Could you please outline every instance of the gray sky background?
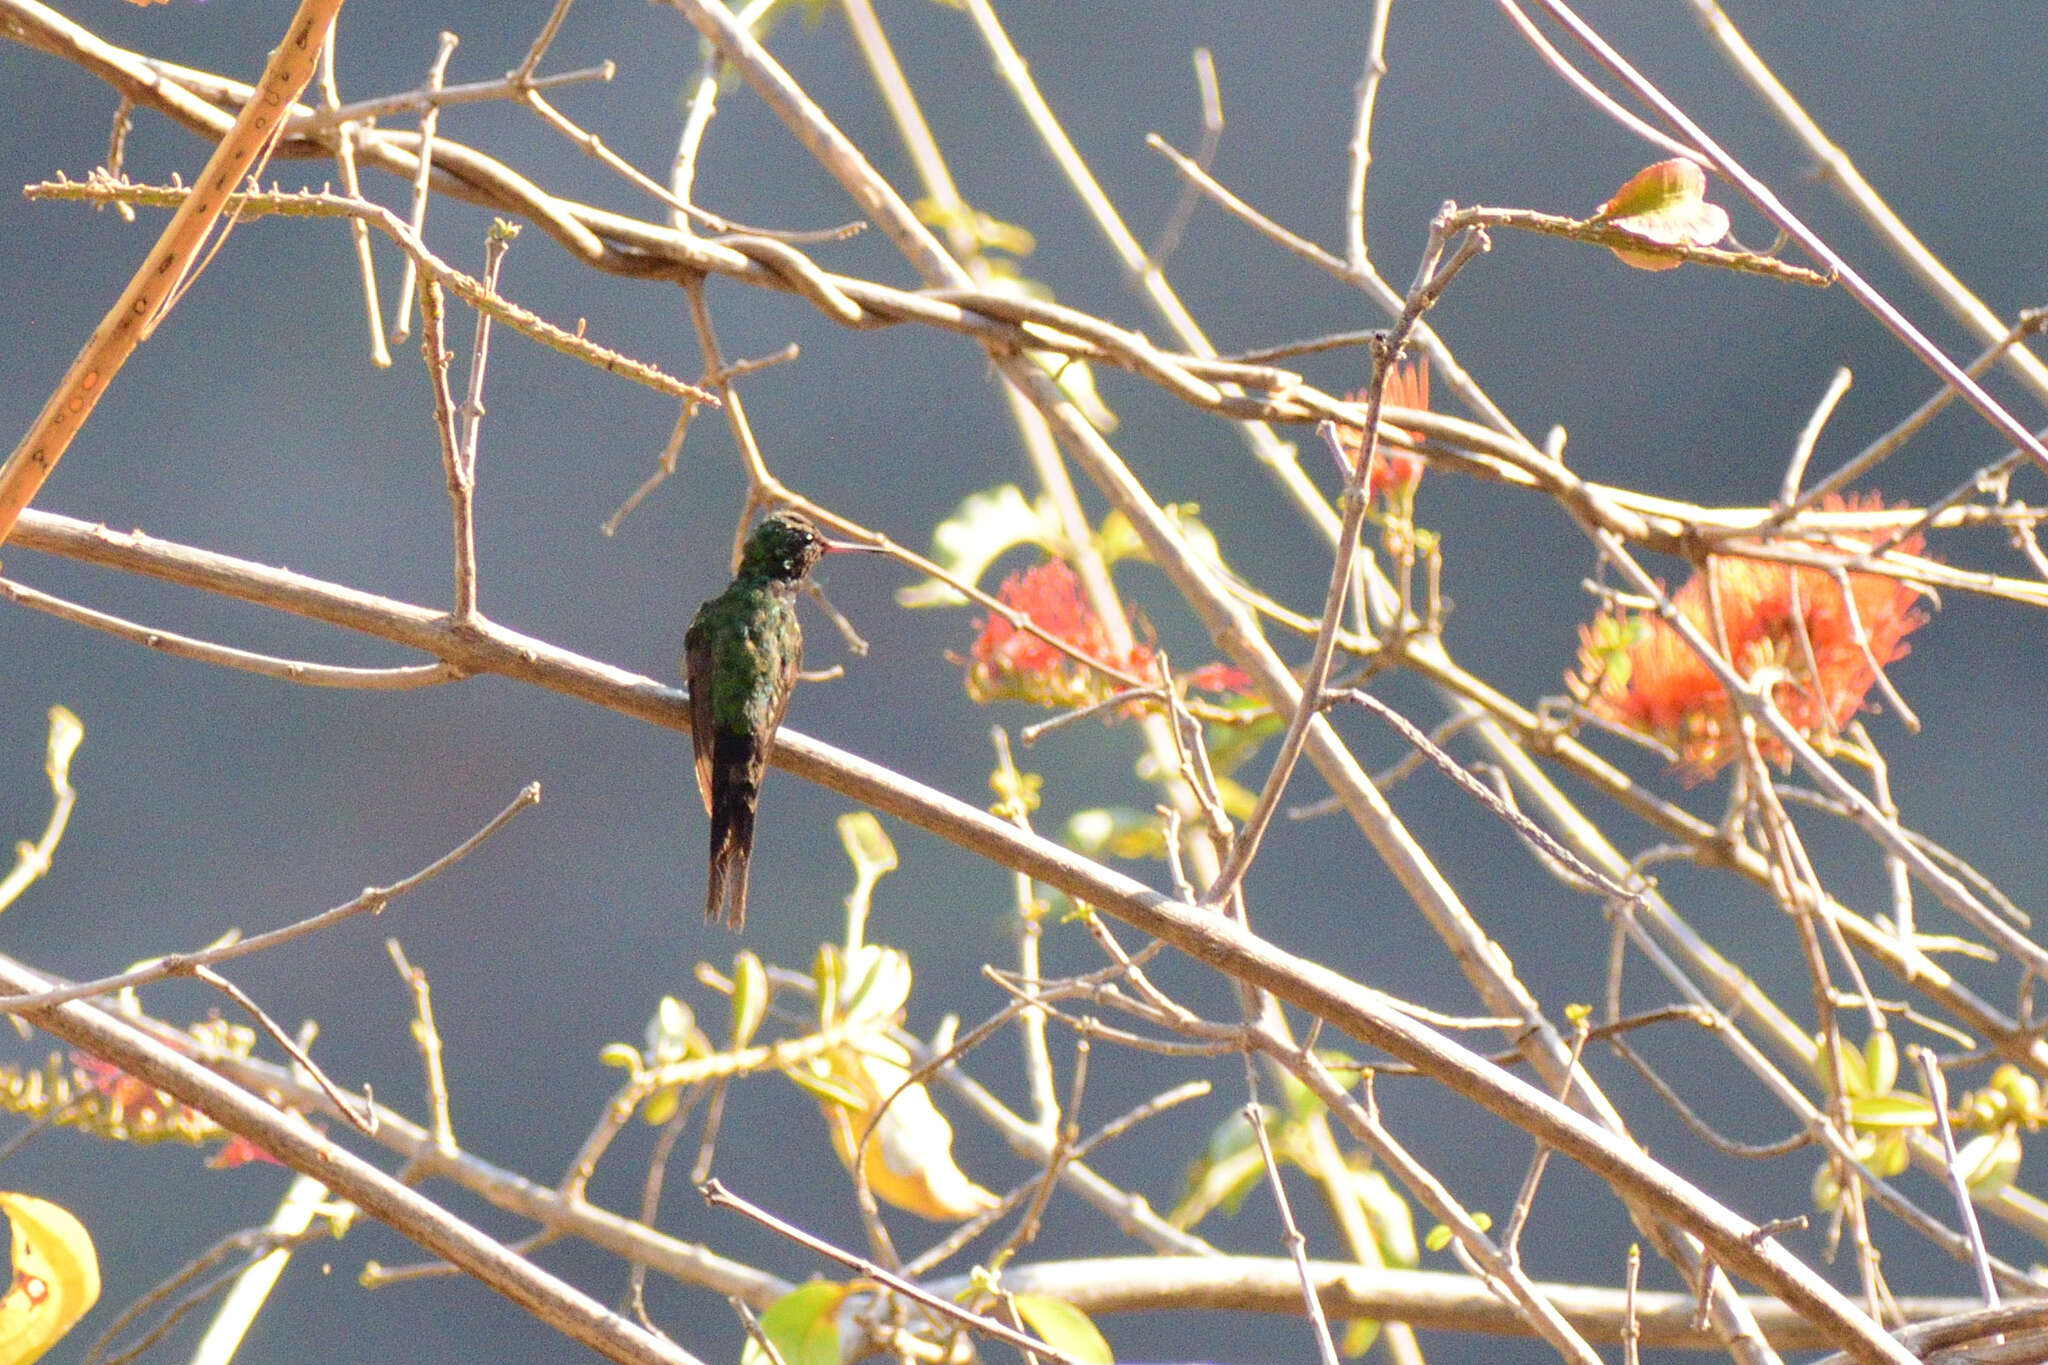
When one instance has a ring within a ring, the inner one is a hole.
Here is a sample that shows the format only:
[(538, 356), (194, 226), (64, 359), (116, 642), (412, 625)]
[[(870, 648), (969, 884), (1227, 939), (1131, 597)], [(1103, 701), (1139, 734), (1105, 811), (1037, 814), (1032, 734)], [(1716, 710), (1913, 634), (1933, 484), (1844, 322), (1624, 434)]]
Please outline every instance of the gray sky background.
[[(495, 679), (403, 695), (317, 691), (177, 661), (19, 609), (0, 611), (0, 834), (31, 838), (44, 820), (43, 711), (61, 701), (84, 718), (79, 807), (55, 868), (0, 924), (7, 952), (76, 977), (301, 916), (429, 862), (537, 778), (545, 802), (467, 864), (387, 912), (243, 965), (234, 976), (284, 1020), (320, 1019), (322, 1062), (409, 1113), (422, 1112), (406, 997), (381, 948), (395, 934), (434, 980), (459, 1136), (485, 1158), (553, 1181), (615, 1082), (598, 1049), (634, 1039), (664, 991), (723, 1014), (690, 970), (739, 946), (699, 923), (705, 840), (683, 736)], [(121, 374), (37, 505), (427, 604), (447, 601), (447, 506), (416, 345), (383, 374), (366, 363), (355, 264), (338, 224), (245, 223), (169, 321)], [(1856, 376), (1813, 461), (1826, 470), (1925, 399), (1935, 381), (1847, 297), (1703, 271), (1631, 272), (1602, 252), (1502, 233), (1435, 319), (1463, 361), (1526, 431), (1566, 426), (1572, 466), (1587, 476), (1720, 504), (1767, 501), (1799, 429), (1837, 365)], [(721, 421), (692, 428), (681, 472), (608, 540), (596, 528), (651, 467), (674, 415), (667, 400), (497, 333), (477, 498), (484, 610), (509, 627), (668, 680), (691, 608), (722, 584), (742, 480)], [(2005, 317), (2040, 297), (2043, 33), (2028, 5), (1738, 6), (1751, 41), (1931, 247)], [(1143, 135), (1198, 141), (1192, 48), (1214, 49), (1228, 122), (1215, 173), (1278, 220), (1327, 245), (1340, 241), (1346, 137), (1368, 6), (1129, 2), (1003, 7), (1045, 93), (1141, 237), (1154, 235), (1178, 187)], [(799, 302), (713, 281), (709, 296), (730, 355), (803, 348), (745, 391), (762, 445), (790, 484), (917, 547), (964, 495), (1028, 477), (980, 352), (941, 333), (837, 331)], [(1404, 282), (1442, 200), (1585, 213), (1655, 155), (1568, 92), (1489, 5), (1398, 5), (1375, 136), (1368, 233), (1385, 275)], [(2040, 792), (2048, 749), (2011, 724), (2040, 710), (2048, 651), (2036, 620), (1953, 598), (1894, 674), (1927, 728), (1874, 719), (1907, 820), (1963, 850), (2025, 905), (2042, 904)], [(972, 643), (973, 613), (902, 613), (893, 565), (832, 563), (827, 585), (875, 648), (855, 661), (812, 613), (811, 665), (847, 662), (846, 680), (800, 690), (789, 723), (974, 801), (986, 791), (990, 727), (1041, 717), (969, 704), (945, 655)], [(1030, 135), (960, 13), (920, 0), (885, 0), (879, 8), (969, 200), (1038, 236), (1026, 269), (1068, 302), (1160, 335)], [(1560, 689), (1593, 555), (1550, 505), (1441, 475), (1423, 485), (1417, 517), (1444, 536), (1452, 650), (1502, 690), (1527, 702)], [(356, 1290), (360, 1264), (416, 1253), (368, 1225), (294, 1263), (244, 1360), (566, 1358), (576, 1351), (468, 1282)], [(78, 1208), (100, 1241), (107, 1292), (79, 1337), (224, 1231), (264, 1219), (286, 1178), (271, 1167), (209, 1174), (190, 1150), (106, 1148), (67, 1134), (36, 1142), (0, 1178)], [(161, 223), (0, 196), (0, 430), (23, 430)], [(1473, 1008), (1460, 978), (1347, 825), (1282, 826), (1251, 881), (1258, 921), (1277, 941), (1446, 1010)], [(1128, 376), (1102, 374), (1120, 451), (1161, 500), (1199, 502), (1240, 572), (1298, 608), (1320, 600), (1322, 550), (1251, 465), (1236, 434)], [(1708, 46), (1683, 5), (1588, 4), (1586, 15), (1955, 355), (1976, 348), (1879, 253)], [(1546, 1003), (1597, 999), (1605, 947), (1596, 907), (1550, 883), (1503, 828), (1425, 776), (1395, 801)], [(882, 884), (870, 937), (912, 951), (914, 1029), (999, 1006), (977, 964), (1006, 960), (1008, 877), (927, 836), (892, 825), (904, 867)], [(618, 61), (616, 81), (561, 93), (563, 109), (653, 174), (668, 163), (698, 42), (678, 14), (637, 0), (583, 0), (544, 69)], [(1223, 351), (1382, 322), (1360, 299), (1205, 207), (1169, 273)], [(846, 803), (782, 774), (768, 780), (746, 947), (795, 967), (838, 930), (849, 875), (831, 825)], [(352, 1), (341, 20), (345, 98), (416, 85), (442, 28), (461, 34), (450, 81), (495, 77), (523, 55), (545, 3)], [(860, 1240), (851, 1200), (811, 1103), (778, 1079), (734, 1092), (719, 1174), (831, 1238)], [(595, 276), (530, 229), (509, 256), (504, 291), (543, 314), (684, 375), (700, 368), (679, 290)], [(242, 646), (344, 663), (411, 662), (379, 644), (15, 549), (7, 575), (133, 618)], [(811, 228), (852, 218), (851, 205), (743, 87), (724, 95), (698, 180), (700, 202), (748, 222)], [(83, 175), (104, 156), (112, 94), (55, 58), (0, 43), (0, 181)], [(71, 0), (65, 11), (114, 43), (249, 79), (291, 6), (235, 0), (154, 8)], [(1505, 1214), (1529, 1151), (1433, 1089), (1389, 1084), (1389, 1118), (1476, 1206)], [(901, 190), (915, 185), (834, 8), (782, 22), (772, 48)], [(646, 215), (650, 206), (529, 116), (483, 105), (448, 110), (440, 128), (561, 193)], [(1558, 1165), (1528, 1237), (1537, 1274), (1618, 1283), (1630, 1229), (1604, 1190)], [(1682, 909), (1785, 1000), (1806, 1000), (1790, 926), (1750, 887), (1671, 872)], [(1104, 1324), (1122, 1359), (1278, 1361), (1312, 1349), (1299, 1324), (1165, 1317)], [(1043, 829), (1086, 805), (1151, 802), (1131, 773), (1134, 732), (1074, 726), (1025, 755), (1049, 780)], [(1802, 1212), (1810, 1162), (1741, 1168), (1671, 1131), (1641, 1091), (1609, 1071), (1656, 1149), (1760, 1219)], [(1208, 1127), (1242, 1102), (1227, 1079), (1209, 1103), (1103, 1154), (1102, 1168), (1165, 1207)], [(1892, 497), (1931, 497), (2004, 449), (1982, 422), (1951, 413), (1878, 481)], [(662, 1225), (797, 1279), (823, 1267), (701, 1204), (677, 1180)], [(1786, 1130), (1715, 1053), (1684, 1078), (1715, 1117), (1749, 1140)], [(1101, 1122), (1184, 1072), (1098, 1048), (1085, 1121)], [(713, 1297), (655, 1285), (652, 1311), (691, 1348), (737, 1352), (739, 1332)], [(1180, 665), (1214, 653), (1154, 572), (1121, 579)], [(159, 181), (202, 164), (198, 141), (144, 113), (129, 143), (130, 175)], [(1884, 882), (1865, 845), (1816, 830), (1832, 886), (1876, 906)], [(1091, 1211), (1056, 1203), (1043, 1255), (1133, 1250)], [(444, 257), (475, 270), (487, 216), (436, 200), (427, 235)], [(879, 232), (816, 252), (832, 268), (915, 285)], [(1902, 1288), (1968, 1293), (1967, 1273), (1892, 1238)], [(542, 1259), (609, 1302), (625, 1283), (609, 1257), (563, 1245)], [(962, 1163), (999, 1190), (1025, 1169), (968, 1121)], [(608, 1162), (594, 1197), (630, 1207), (643, 1133)], [(1325, 389), (1364, 382), (1361, 352), (1293, 362)], [(974, 1065), (998, 1092), (1021, 1099), (1013, 1045), (999, 1040)], [(1445, 1338), (1438, 1359), (1538, 1360), (1543, 1351)], [(1279, 1253), (1259, 1195), (1225, 1244)], [(1990, 537), (1939, 545), (1954, 563), (2009, 564)], [(148, 1001), (169, 1018), (212, 1007), (199, 993), (160, 987)], [(1699, 813), (1718, 814), (1722, 790), (1659, 780)], [(1762, 218), (1722, 190), (1744, 242), (1769, 242)], [(1387, 694), (1427, 723), (1442, 714), (1421, 690), (1397, 682)], [(1199, 1002), (1229, 1008), (1204, 973), (1167, 970)], [(506, 1237), (526, 1230), (456, 1194), (453, 1206)], [(1055, 966), (1091, 958), (1073, 928), (1052, 935)], [(1354, 727), (1368, 762), (1399, 756), (1387, 733)], [(330, 165), (273, 167), (287, 187), (334, 178)], [(1626, 848), (1651, 832), (1596, 808)]]

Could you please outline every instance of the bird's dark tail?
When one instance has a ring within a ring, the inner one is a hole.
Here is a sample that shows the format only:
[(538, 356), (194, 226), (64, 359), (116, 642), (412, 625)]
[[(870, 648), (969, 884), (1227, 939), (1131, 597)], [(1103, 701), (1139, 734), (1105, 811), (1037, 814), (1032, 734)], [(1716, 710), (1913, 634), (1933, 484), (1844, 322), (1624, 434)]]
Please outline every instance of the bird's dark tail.
[(746, 915), (749, 862), (752, 848), (758, 788), (753, 757), (758, 748), (746, 737), (734, 737), (730, 745), (722, 738), (714, 757), (714, 799), (711, 817), (710, 852), (706, 907), (707, 923), (722, 919), (734, 932), (743, 929)]
[(706, 917), (707, 924), (722, 918), (733, 931), (742, 931), (745, 922), (752, 819), (752, 811), (745, 811), (734, 824), (745, 824), (745, 833), (733, 829), (722, 845), (713, 844), (707, 890)]

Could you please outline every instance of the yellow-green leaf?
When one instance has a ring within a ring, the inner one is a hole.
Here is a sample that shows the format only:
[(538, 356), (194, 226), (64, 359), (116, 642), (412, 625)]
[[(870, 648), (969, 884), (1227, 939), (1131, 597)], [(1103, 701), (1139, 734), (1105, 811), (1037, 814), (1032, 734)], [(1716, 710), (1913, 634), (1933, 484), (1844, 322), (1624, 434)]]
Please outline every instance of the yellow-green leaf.
[(1988, 1199), (2004, 1191), (2015, 1180), (2021, 1161), (2022, 1151), (2016, 1126), (2008, 1126), (1994, 1134), (1986, 1133), (1972, 1139), (1959, 1150), (1957, 1165), (1974, 1200)]
[(0, 1360), (9, 1365), (25, 1365), (40, 1358), (95, 1304), (100, 1291), (99, 1269), (92, 1239), (77, 1218), (60, 1205), (29, 1195), (0, 1191), (0, 1206), (11, 1226), (13, 1281), (0, 1302)]
[(1381, 1330), (1381, 1323), (1376, 1320), (1353, 1320), (1346, 1324), (1339, 1346), (1341, 1354), (1348, 1358), (1361, 1356), (1376, 1342)]
[[(1061, 542), (1058, 517), (1048, 497), (1031, 504), (1015, 485), (1006, 485), (967, 496), (947, 519), (934, 528), (932, 559), (955, 578), (976, 586), (991, 564), (1009, 550), (1024, 544), (1036, 545), (1057, 558)], [(935, 577), (896, 591), (897, 604), (909, 608), (964, 605), (967, 598)]]
[(766, 1018), (770, 993), (766, 971), (761, 959), (751, 951), (743, 950), (734, 958), (731, 1034), (734, 1050), (747, 1047)]
[[(1853, 1097), (1871, 1093), (1868, 1068), (1862, 1052), (1847, 1045), (1845, 1041), (1838, 1040), (1833, 1053), (1839, 1062), (1840, 1078), (1844, 1093)], [(1812, 1067), (1817, 1081), (1825, 1087), (1834, 1084), (1829, 1065), (1826, 1039), (1815, 1037), (1819, 1048), (1812, 1058)]]
[(876, 816), (866, 810), (842, 814), (836, 823), (842, 845), (855, 869), (856, 881), (845, 902), (848, 919), (846, 946), (850, 954), (861, 946), (874, 888), (880, 878), (899, 866), (896, 850)]
[(839, 994), (843, 969), (840, 953), (832, 944), (822, 944), (814, 957), (812, 972), (817, 1004), (817, 1016), (821, 1027), (832, 1027), (839, 1019)]
[(1931, 1105), (1920, 1096), (1906, 1093), (1864, 1095), (1852, 1098), (1849, 1106), (1851, 1121), (1860, 1129), (1918, 1129), (1931, 1127), (1936, 1119)]
[(863, 1097), (859, 1091), (828, 1074), (815, 1069), (811, 1066), (795, 1066), (783, 1073), (796, 1085), (824, 1103), (851, 1110), (858, 1110), (864, 1105)]
[(600, 1053), (599, 1060), (601, 1065), (623, 1069), (636, 1073), (642, 1069), (642, 1056), (640, 1050), (627, 1043), (615, 1042), (605, 1046)]
[(1889, 1091), (1896, 1085), (1898, 1072), (1898, 1049), (1896, 1039), (1888, 1029), (1878, 1029), (1867, 1038), (1864, 1053), (1865, 1065), (1871, 1092), (1878, 1095)]
[(1076, 811), (1066, 822), (1061, 842), (1092, 859), (1107, 855), (1125, 859), (1162, 858), (1166, 853), (1163, 821), (1157, 813), (1124, 806), (1113, 806)]
[(645, 1031), (647, 1060), (649, 1065), (660, 1066), (684, 1060), (695, 1052), (709, 1052), (708, 1040), (699, 1046), (701, 1035), (696, 1027), (693, 1009), (675, 996), (663, 996)]
[(1012, 1296), (1018, 1315), (1047, 1344), (1086, 1365), (1113, 1365), (1113, 1355), (1106, 1341), (1087, 1315), (1067, 1302), (1047, 1295), (1022, 1293)]
[[(839, 1341), (837, 1311), (853, 1286), (815, 1280), (789, 1292), (770, 1305), (760, 1316), (761, 1331), (773, 1344), (784, 1365), (839, 1365)], [(772, 1365), (769, 1357), (750, 1336), (743, 1350), (741, 1365)]]
[(1891, 1179), (1903, 1173), (1910, 1163), (1910, 1149), (1906, 1134), (1893, 1130), (1880, 1139), (1864, 1164), (1881, 1179)]
[(1215, 1210), (1233, 1217), (1245, 1198), (1264, 1178), (1263, 1157), (1256, 1146), (1250, 1126), (1242, 1114), (1232, 1114), (1213, 1130), (1203, 1153), (1188, 1165), (1180, 1198), (1166, 1216), (1175, 1227), (1193, 1227)]
[(54, 787), (61, 787), (68, 784), (69, 766), (82, 740), (84, 732), (82, 723), (72, 711), (60, 704), (48, 708), (49, 731), (46, 749), (46, 775)]
[(1831, 1162), (1822, 1162), (1817, 1167), (1811, 1183), (1811, 1197), (1817, 1210), (1832, 1213), (1838, 1205), (1842, 1194), (1834, 1175)]
[[(1432, 1226), (1424, 1239), (1424, 1246), (1431, 1251), (1441, 1251), (1448, 1247), (1455, 1234), (1448, 1225), (1439, 1223)], [(1488, 1230), (1492, 1224), (1491, 1216), (1483, 1211), (1472, 1211), (1469, 1215), (1473, 1224), (1482, 1232)]]
[(867, 1021), (882, 1024), (892, 1021), (906, 1006), (915, 976), (906, 953), (880, 945), (867, 944), (859, 947), (845, 959), (841, 989), (843, 1017), (850, 1022)]
[(653, 1094), (642, 1104), (641, 1117), (645, 1123), (657, 1127), (667, 1123), (680, 1108), (681, 1087), (668, 1087)]
[[(1219, 543), (1214, 534), (1201, 519), (1199, 502), (1166, 504), (1161, 510), (1167, 521), (1196, 556), (1219, 568), (1224, 567)], [(1098, 552), (1107, 564), (1127, 559), (1150, 563), (1152, 557), (1133, 526), (1121, 512), (1112, 510), (1104, 518), (1095, 535)]]
[(1390, 1267), (1409, 1269), (1419, 1265), (1419, 1250), (1411, 1207), (1378, 1169), (1369, 1169), (1351, 1171), (1350, 1182), (1352, 1191), (1365, 1215), (1383, 1259)]

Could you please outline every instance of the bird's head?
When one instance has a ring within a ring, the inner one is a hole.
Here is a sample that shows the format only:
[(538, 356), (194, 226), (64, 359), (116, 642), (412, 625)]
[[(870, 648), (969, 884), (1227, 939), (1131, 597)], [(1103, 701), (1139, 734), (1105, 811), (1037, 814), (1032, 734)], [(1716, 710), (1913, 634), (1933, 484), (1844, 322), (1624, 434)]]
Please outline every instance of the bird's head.
[(801, 583), (827, 551), (829, 542), (809, 519), (797, 513), (781, 510), (765, 518), (750, 534), (742, 550), (740, 573), (784, 582)]

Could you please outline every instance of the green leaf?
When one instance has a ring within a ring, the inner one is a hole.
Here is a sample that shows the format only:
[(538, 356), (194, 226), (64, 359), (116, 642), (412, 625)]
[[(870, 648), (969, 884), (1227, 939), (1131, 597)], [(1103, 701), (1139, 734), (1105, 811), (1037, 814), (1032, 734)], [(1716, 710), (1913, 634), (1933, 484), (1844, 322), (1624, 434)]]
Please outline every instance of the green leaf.
[(1817, 1210), (1830, 1214), (1838, 1207), (1841, 1196), (1840, 1187), (1833, 1174), (1831, 1163), (1824, 1161), (1817, 1167), (1811, 1183), (1811, 1197)]
[[(1041, 498), (1034, 506), (1015, 485), (1005, 485), (965, 497), (951, 516), (934, 528), (932, 560), (958, 579), (977, 586), (991, 564), (1010, 550), (1029, 543), (1057, 557), (1061, 543), (1058, 519), (1049, 498)], [(907, 608), (964, 605), (968, 599), (948, 585), (934, 578), (897, 590), (896, 602)]]
[[(811, 1281), (776, 1300), (759, 1317), (763, 1334), (772, 1342), (785, 1365), (839, 1365), (839, 1336), (836, 1315), (852, 1286), (825, 1281)], [(741, 1365), (772, 1365), (769, 1356), (750, 1335), (743, 1350)]]
[[(1841, 1082), (1845, 1094), (1853, 1097), (1871, 1094), (1869, 1071), (1862, 1052), (1849, 1046), (1845, 1040), (1837, 1040), (1835, 1055), (1839, 1059)], [(1816, 1080), (1824, 1087), (1831, 1086), (1832, 1080), (1828, 1060), (1827, 1043), (1825, 1039), (1817, 1037), (1818, 1049), (1813, 1058), (1812, 1067)]]
[(1126, 859), (1163, 858), (1166, 851), (1163, 819), (1156, 813), (1125, 806), (1110, 806), (1077, 811), (1066, 822), (1061, 839), (1067, 846), (1092, 858), (1107, 855)]
[(1011, 1296), (1019, 1317), (1050, 1346), (1086, 1365), (1113, 1365), (1113, 1355), (1106, 1341), (1086, 1314), (1063, 1300), (1042, 1294), (1021, 1293)]
[(732, 1046), (735, 1050), (747, 1047), (766, 1018), (770, 992), (765, 967), (758, 955), (743, 949), (734, 958), (731, 1030)]

